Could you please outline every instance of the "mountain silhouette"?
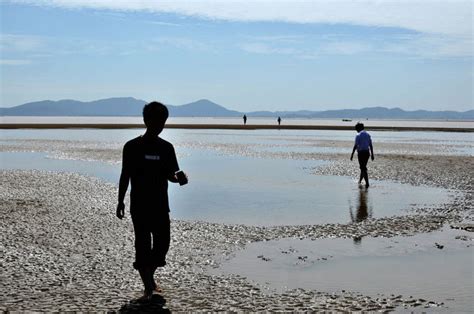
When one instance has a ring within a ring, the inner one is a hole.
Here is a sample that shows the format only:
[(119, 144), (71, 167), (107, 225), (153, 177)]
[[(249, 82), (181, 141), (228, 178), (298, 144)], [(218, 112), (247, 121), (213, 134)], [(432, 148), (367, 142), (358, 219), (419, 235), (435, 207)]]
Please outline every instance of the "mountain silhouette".
[(208, 117), (231, 117), (240, 116), (244, 114), (237, 111), (229, 110), (224, 107), (206, 99), (202, 99), (195, 102), (190, 103), (179, 106), (173, 106), (167, 105), (170, 112), (170, 116), (180, 117), (181, 116)]
[[(116, 97), (87, 102), (72, 100), (64, 100), (54, 101), (48, 100), (28, 103), (10, 108), (0, 108), (0, 116), (141, 116), (143, 107), (146, 101), (130, 97)], [(364, 119), (425, 119), (474, 120), (474, 110), (462, 112), (452, 111), (429, 111), (425, 110), (407, 111), (397, 108), (372, 107), (370, 108), (317, 111), (302, 110), (298, 111), (263, 111), (245, 112), (248, 117), (272, 117), (293, 118)], [(171, 117), (236, 117), (243, 116), (243, 112), (228, 109), (207, 99), (202, 99), (197, 101), (179, 106), (167, 105)]]
[(88, 102), (84, 102), (73, 100), (64, 100), (54, 101), (48, 100), (28, 103), (18, 106), (10, 108), (2, 108), (0, 112), (1, 115), (10, 116), (136, 116), (141, 115), (145, 101), (136, 99), (131, 97), (125, 97), (121, 98), (109, 98)]

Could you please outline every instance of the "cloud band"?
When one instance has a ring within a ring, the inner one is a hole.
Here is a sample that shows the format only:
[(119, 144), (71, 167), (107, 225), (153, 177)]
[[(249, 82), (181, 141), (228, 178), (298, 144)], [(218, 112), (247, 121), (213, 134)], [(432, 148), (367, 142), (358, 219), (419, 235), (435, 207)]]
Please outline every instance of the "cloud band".
[(361, 0), (357, 1), (341, 0), (304, 1), (298, 0), (265, 0), (239, 1), (217, 0), (191, 1), (176, 0), (172, 1), (160, 1), (144, 0), (140, 1), (120, 0), (9, 0), (15, 3), (66, 8), (73, 9), (79, 8), (100, 9), (124, 11), (143, 11), (161, 13), (169, 13), (208, 19), (251, 22), (262, 21), (276, 21), (294, 23), (312, 23), (347, 24), (368, 26), (395, 27), (410, 29), (418, 32), (451, 35), (472, 36), (472, 18), (473, 2), (469, 0)]

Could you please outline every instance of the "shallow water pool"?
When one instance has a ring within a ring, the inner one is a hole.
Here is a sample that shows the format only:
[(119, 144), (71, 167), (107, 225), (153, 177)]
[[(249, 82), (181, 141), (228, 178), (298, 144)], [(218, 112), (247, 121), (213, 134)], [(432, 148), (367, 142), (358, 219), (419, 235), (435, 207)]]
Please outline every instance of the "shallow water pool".
[[(172, 184), (169, 189), (172, 217), (176, 219), (193, 220), (232, 224), (261, 225), (290, 225), (336, 223), (342, 223), (395, 215), (409, 214), (412, 208), (420, 206), (435, 206), (452, 201), (454, 193), (438, 188), (414, 186), (386, 181), (372, 181), (369, 189), (358, 186), (354, 179), (348, 177), (318, 176), (311, 174), (309, 169), (323, 165), (324, 161), (301, 161), (277, 159), (265, 159), (237, 156), (221, 155), (211, 151), (196, 149), (186, 149), (184, 156), (180, 161), (181, 168), (188, 172), (190, 183), (182, 187)], [(120, 174), (120, 166), (97, 161), (65, 160), (49, 158), (47, 153), (11, 153), (1, 152), (0, 161), (3, 169), (37, 169), (41, 170), (75, 172), (101, 178), (116, 185)]]
[(473, 233), (460, 230), (452, 230), (448, 227), (441, 231), (407, 237), (379, 238), (367, 237), (355, 239), (328, 239), (310, 240), (286, 239), (248, 244), (246, 249), (239, 251), (229, 260), (223, 262), (220, 268), (210, 272), (221, 274), (238, 274), (265, 287), (278, 290), (283, 290), (299, 288), (321, 291), (339, 293), (343, 290), (355, 292), (376, 297), (380, 294), (388, 295), (401, 295), (405, 298), (413, 297), (445, 303), (445, 307), (436, 309), (436, 311), (455, 312), (469, 312), (473, 309), (474, 281), (473, 272), (474, 248)]

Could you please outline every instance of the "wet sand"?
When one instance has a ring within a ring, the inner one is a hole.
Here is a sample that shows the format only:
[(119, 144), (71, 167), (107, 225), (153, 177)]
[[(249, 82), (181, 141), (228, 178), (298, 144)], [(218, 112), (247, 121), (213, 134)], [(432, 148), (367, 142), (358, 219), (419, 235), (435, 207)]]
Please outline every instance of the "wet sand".
[[(147, 309), (129, 302), (140, 295), (141, 283), (131, 265), (133, 261), (133, 232), (129, 214), (123, 222), (114, 217), (117, 191), (115, 186), (97, 179), (76, 174), (39, 171), (2, 171), (0, 190), (1, 247), (0, 310), (29, 311), (97, 311)], [(431, 208), (418, 208), (410, 215), (371, 219), (358, 223), (263, 227), (217, 224), (203, 222), (173, 221), (171, 249), (168, 256), (168, 265), (160, 273), (167, 307), (173, 311), (217, 311), (221, 310), (250, 311), (272, 310), (291, 311), (345, 311), (444, 308), (443, 300), (418, 300), (404, 294), (368, 296), (356, 291), (333, 292), (296, 289), (285, 291), (274, 291), (237, 275), (212, 274), (209, 269), (218, 269), (221, 262), (250, 243), (291, 238), (312, 240), (330, 238), (379, 237), (409, 236), (439, 230), (444, 226), (474, 221), (473, 180), (469, 170), (473, 168), (473, 156), (430, 156), (426, 154), (382, 154), (376, 156), (378, 162), (369, 165), (373, 178), (387, 178), (400, 182), (449, 188), (459, 192), (454, 202)], [(269, 156), (293, 159), (320, 159), (331, 161), (327, 165), (310, 170), (315, 174), (357, 176), (356, 163), (347, 164), (347, 155), (334, 154), (263, 153)], [(95, 159), (113, 162), (120, 158), (120, 147), (101, 148), (84, 145), (82, 153), (90, 152)], [(67, 143), (59, 142), (62, 146), (56, 151), (67, 150)]]
[[(33, 171), (1, 171), (1, 242), (5, 244), (2, 250), (2, 285), (0, 292), (0, 310), (69, 311), (84, 310), (117, 310), (140, 295), (141, 285), (131, 266), (133, 259), (133, 235), (130, 221), (120, 221), (113, 216), (116, 199), (116, 188), (99, 180), (74, 174)], [(463, 201), (459, 199), (456, 208), (433, 214), (428, 211), (421, 216), (385, 218), (357, 224), (335, 224), (304, 226), (258, 227), (178, 221), (173, 221), (171, 250), (168, 257), (168, 266), (160, 273), (168, 308), (175, 311), (266, 310), (388, 310), (401, 306), (410, 306), (416, 303), (408, 296), (397, 297), (387, 296), (370, 297), (354, 292), (332, 293), (299, 289), (278, 293), (264, 288), (237, 275), (211, 275), (206, 269), (218, 267), (220, 258), (244, 247), (247, 243), (287, 238), (313, 239), (335, 237), (408, 235), (439, 229), (443, 224), (459, 220), (458, 212), (462, 211)], [(417, 306), (443, 306), (438, 300), (416, 301)]]

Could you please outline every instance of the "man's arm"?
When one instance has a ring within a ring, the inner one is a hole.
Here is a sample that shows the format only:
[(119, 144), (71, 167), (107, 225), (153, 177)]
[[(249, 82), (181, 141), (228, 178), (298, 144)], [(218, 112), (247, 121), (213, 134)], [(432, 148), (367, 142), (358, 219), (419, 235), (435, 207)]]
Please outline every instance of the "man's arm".
[(353, 156), (357, 148), (357, 144), (355, 144), (352, 151), (350, 159), (352, 161), (353, 160)]
[(130, 176), (127, 171), (122, 170), (119, 183), (119, 190), (118, 201), (119, 203), (123, 203), (128, 188), (130, 177)]
[(128, 188), (130, 177), (126, 172), (122, 171), (120, 178), (119, 187), (119, 192), (117, 209), (116, 214), (119, 219), (121, 219), (124, 217), (125, 207), (124, 200), (126, 192)]
[(370, 153), (372, 161), (374, 160), (373, 146), (372, 143), (371, 137), (369, 134), (369, 143)]
[(129, 157), (125, 146), (123, 150), (122, 169), (119, 182), (118, 204), (117, 207), (116, 214), (119, 219), (122, 219), (124, 216), (125, 207), (124, 200), (128, 187), (130, 179), (130, 175), (128, 161)]
[(174, 147), (171, 146), (170, 151), (170, 157), (169, 170), (168, 179), (169, 181), (174, 183), (178, 183), (178, 179), (176, 175), (175, 174), (179, 169), (179, 168)]

